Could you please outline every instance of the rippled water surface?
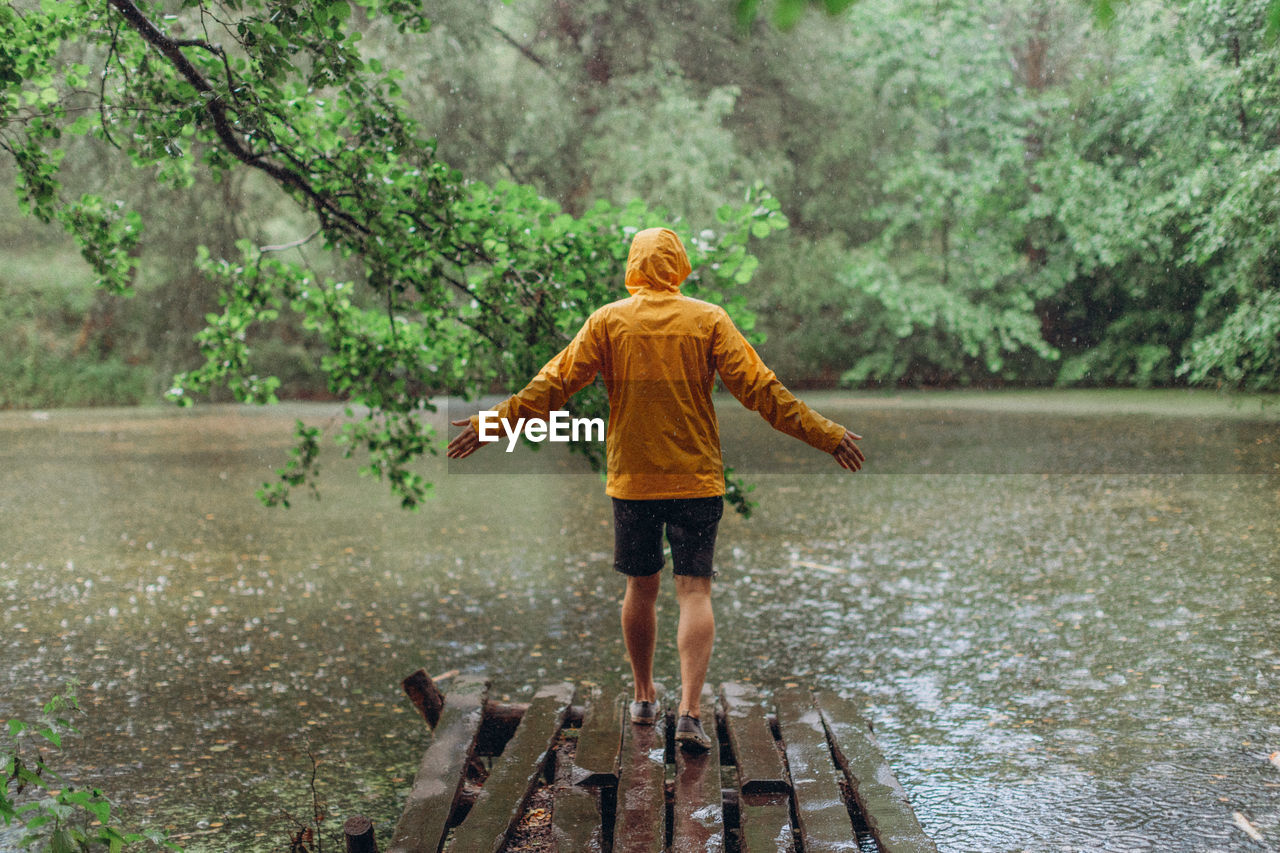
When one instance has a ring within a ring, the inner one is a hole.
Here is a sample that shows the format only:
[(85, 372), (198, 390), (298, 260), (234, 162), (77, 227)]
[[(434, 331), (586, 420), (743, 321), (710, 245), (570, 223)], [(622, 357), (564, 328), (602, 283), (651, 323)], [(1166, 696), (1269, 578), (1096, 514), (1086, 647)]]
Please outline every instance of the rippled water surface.
[[(866, 434), (869, 469), (854, 477), (725, 400), (720, 407), (727, 460), (757, 484), (754, 518), (725, 517), (718, 546), (716, 678), (769, 682), (792, 675), (859, 699), (925, 827), (944, 851), (1248, 851), (1280, 848), (1280, 770), (1267, 757), (1280, 749), (1280, 435), (1273, 412), (1203, 411), (1181, 405), (1096, 407), (1097, 399), (869, 398), (812, 395), (816, 408)], [(69, 678), (79, 678), (84, 715), (58, 762), (112, 794), (127, 822), (167, 827), (191, 851), (286, 849), (294, 819), (312, 814), (311, 772), (335, 832), (347, 814), (365, 813), (388, 835), (427, 737), (398, 685), (414, 669), (485, 671), (515, 700), (545, 681), (567, 679), (623, 687), (610, 511), (600, 480), (558, 447), (510, 455), (489, 448), (471, 464), (425, 463), (436, 494), (418, 513), (404, 513), (382, 487), (335, 457), (325, 463), (319, 503), (298, 494), (290, 511), (262, 508), (252, 493), (285, 460), (295, 417), (330, 425), (332, 408), (296, 406), (269, 409), (81, 411), (0, 414), (0, 716), (28, 716)], [(674, 598), (662, 598), (659, 679), (675, 688)], [(1267, 839), (1254, 842), (1235, 824), (1238, 812)]]

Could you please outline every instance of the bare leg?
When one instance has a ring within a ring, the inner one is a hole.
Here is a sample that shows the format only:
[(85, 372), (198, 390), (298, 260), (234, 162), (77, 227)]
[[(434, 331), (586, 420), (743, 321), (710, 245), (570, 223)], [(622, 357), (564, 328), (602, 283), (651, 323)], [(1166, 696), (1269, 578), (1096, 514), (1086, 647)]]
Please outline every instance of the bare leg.
[(656, 639), (656, 602), (660, 585), (661, 572), (645, 577), (628, 577), (621, 613), (623, 637), (633, 673), (636, 701), (656, 701), (656, 694), (652, 673)]
[(712, 578), (706, 577), (675, 576), (679, 614), (677, 643), (681, 666), (682, 690), (680, 713), (698, 717), (700, 713), (700, 700), (708, 669), (714, 641), (715, 627), (711, 596)]

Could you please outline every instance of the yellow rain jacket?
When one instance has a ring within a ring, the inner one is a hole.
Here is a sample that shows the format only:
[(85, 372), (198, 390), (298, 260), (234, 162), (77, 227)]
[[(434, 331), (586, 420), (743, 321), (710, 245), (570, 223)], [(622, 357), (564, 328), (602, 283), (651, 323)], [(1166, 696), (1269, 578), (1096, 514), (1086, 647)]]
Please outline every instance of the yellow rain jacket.
[(624, 281), (631, 296), (596, 310), (566, 348), (550, 360), (525, 388), (495, 408), (499, 416), (513, 425), (518, 418), (543, 420), (602, 373), (611, 409), (606, 433), (607, 495), (624, 499), (697, 498), (725, 494), (718, 425), (711, 397), (716, 374), (734, 397), (779, 430), (825, 452), (833, 452), (845, 434), (844, 427), (817, 414), (788, 391), (747, 342), (722, 307), (682, 295), (679, 287), (692, 270), (685, 249), (674, 231), (656, 228), (639, 232), (632, 241)]

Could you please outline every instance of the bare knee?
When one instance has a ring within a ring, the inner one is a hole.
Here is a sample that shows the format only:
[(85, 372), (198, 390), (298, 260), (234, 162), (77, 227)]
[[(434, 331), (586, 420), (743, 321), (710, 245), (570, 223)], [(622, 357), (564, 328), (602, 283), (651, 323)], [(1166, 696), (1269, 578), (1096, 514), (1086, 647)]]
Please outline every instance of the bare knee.
[(678, 575), (674, 578), (678, 603), (700, 599), (710, 599), (713, 580), (709, 577), (698, 577)]
[(656, 573), (652, 575), (641, 577), (628, 577), (625, 594), (628, 600), (639, 604), (656, 602), (659, 592), (661, 580), (661, 573)]

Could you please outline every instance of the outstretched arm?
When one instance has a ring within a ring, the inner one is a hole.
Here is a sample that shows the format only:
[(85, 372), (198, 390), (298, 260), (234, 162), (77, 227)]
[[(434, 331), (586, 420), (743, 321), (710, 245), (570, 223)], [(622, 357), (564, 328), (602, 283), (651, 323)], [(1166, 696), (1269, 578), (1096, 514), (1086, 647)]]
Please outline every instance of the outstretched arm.
[[(548, 362), (525, 388), (496, 407), (500, 419), (546, 419), (551, 411), (559, 408), (575, 393), (590, 383), (600, 368), (599, 328), (595, 315), (591, 315), (570, 344)], [(477, 415), (469, 419), (450, 421), (453, 426), (464, 427), (463, 431), (450, 441), (447, 448), (447, 458), (462, 459), (470, 456), (486, 442), (480, 439)]]
[(744, 406), (757, 412), (775, 428), (833, 456), (841, 467), (856, 472), (864, 465), (865, 457), (856, 443), (862, 437), (815, 412), (786, 389), (733, 324), (726, 313), (721, 312), (715, 331), (713, 354), (715, 367), (726, 387)]

